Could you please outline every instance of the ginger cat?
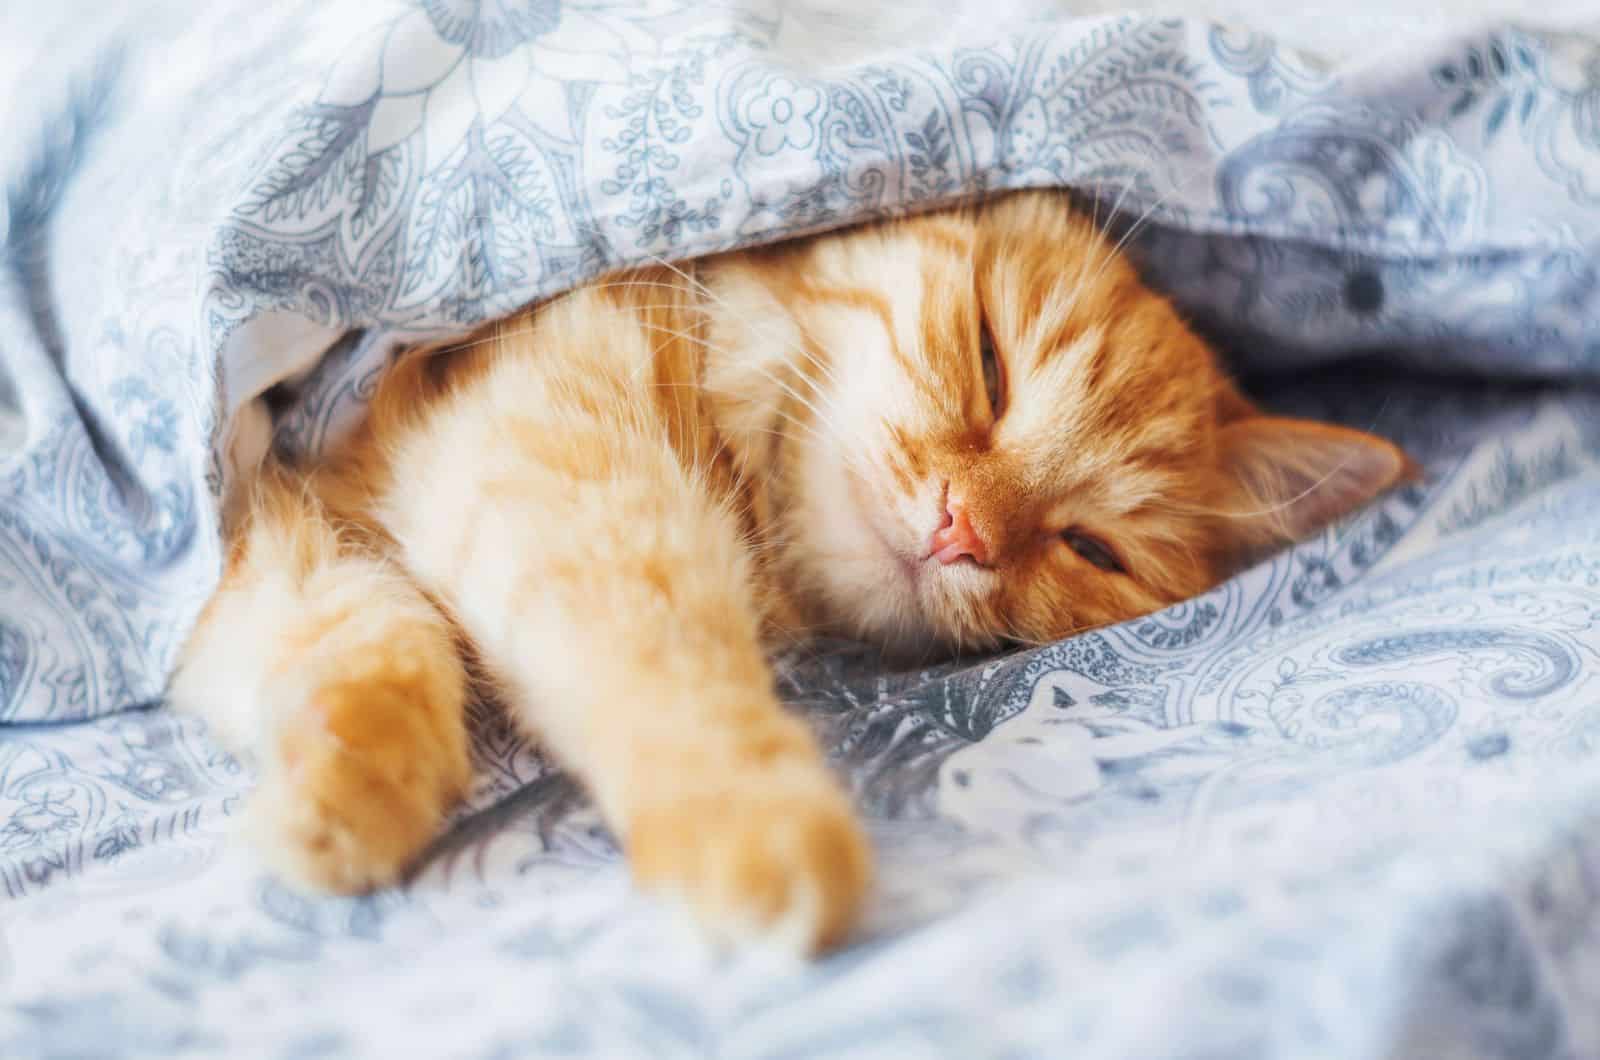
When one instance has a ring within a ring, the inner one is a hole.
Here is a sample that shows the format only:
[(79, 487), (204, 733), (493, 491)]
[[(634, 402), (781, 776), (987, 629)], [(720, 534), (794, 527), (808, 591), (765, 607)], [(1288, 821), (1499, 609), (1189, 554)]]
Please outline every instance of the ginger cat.
[(364, 426), (332, 457), (304, 470), (269, 465), (232, 537), (226, 574), (185, 650), (171, 696), (262, 765), (250, 823), (261, 852), (288, 879), (347, 893), (390, 884), (427, 844), (468, 783), (465, 644), (515, 718), (583, 779), (645, 886), (682, 896), (712, 931), (815, 951), (845, 937), (870, 881), (870, 853), (850, 805), (805, 725), (779, 705), (763, 644), (819, 630), (862, 636), (900, 653), (1045, 642), (1152, 611), (1211, 587), (1263, 548), (1313, 532), (1410, 475), (1411, 463), (1393, 444), (1353, 430), (1259, 414), (1228, 382), (1211, 352), (1060, 192), (1024, 192), (988, 203), (670, 267), (616, 275), (489, 326), (458, 347), (403, 356), (383, 380)]

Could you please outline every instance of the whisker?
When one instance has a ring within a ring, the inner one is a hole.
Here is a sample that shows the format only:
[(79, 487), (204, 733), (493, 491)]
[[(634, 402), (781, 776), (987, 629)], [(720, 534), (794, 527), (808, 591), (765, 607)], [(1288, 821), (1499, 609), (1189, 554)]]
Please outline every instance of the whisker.
[[(1096, 260), (1093, 242), (1084, 253), (1084, 258), (1073, 284), (1073, 290), (1078, 293), (1083, 290), (1091, 268)], [(1135, 185), (1132, 180), (1124, 183), (1108, 212), (1107, 224), (1115, 216), (1123, 201)], [(1100, 197), (1097, 193), (1091, 199), (1091, 224), (1095, 231), (1104, 236), (1098, 216)], [(1103, 261), (1109, 261), (1112, 254), (1108, 254)]]
[[(647, 259), (679, 276), (708, 299), (730, 314), (736, 313), (727, 300), (702, 281), (668, 260), (652, 253)], [(837, 385), (838, 381), (829, 365), (811, 352), (796, 344), (779, 341), (779, 348), (791, 352), (797, 353), (806, 358), (828, 375), (830, 381)], [(760, 325), (746, 316), (736, 316), (740, 321), (748, 326)], [(767, 339), (773, 338), (769, 328), (758, 327), (758, 331)]]
[[(1118, 255), (1138, 231), (1154, 218), (1157, 210), (1173, 196), (1179, 192), (1186, 189), (1196, 180), (1211, 173), (1211, 168), (1204, 166), (1197, 166), (1185, 178), (1174, 184), (1147, 207), (1120, 238), (1115, 241), (1105, 256), (1099, 269), (1091, 280), (1091, 284), (1097, 281), (1112, 264)], [(1129, 182), (1124, 190), (1133, 187)], [(1119, 196), (1118, 204), (1123, 197)]]
[[(766, 378), (792, 399), (798, 402), (810, 411), (823, 423), (837, 432), (840, 436), (847, 437), (849, 433), (844, 430), (828, 413), (799, 392), (765, 366), (757, 364), (756, 368)], [(662, 332), (682, 338), (688, 341), (700, 341), (709, 349), (732, 356), (731, 352), (721, 347), (685, 333), (659, 325), (641, 322), (640, 326), (649, 330)], [(814, 390), (814, 394), (820, 399), (822, 394)]]

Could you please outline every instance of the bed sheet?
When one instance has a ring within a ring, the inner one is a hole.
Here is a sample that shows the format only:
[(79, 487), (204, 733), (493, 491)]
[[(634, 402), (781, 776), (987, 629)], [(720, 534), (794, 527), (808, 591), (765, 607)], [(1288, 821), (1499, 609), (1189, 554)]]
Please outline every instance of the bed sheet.
[(61, 1056), (1306, 1057), (1580, 1057), (1600, 1052), (1600, 667), (1600, 393), (1350, 375), (1341, 369), (1268, 392), (1273, 407), (1334, 417), (1396, 435), (1428, 465), (1428, 480), (1204, 596), (1166, 612), (1034, 651), (894, 673), (850, 645), (822, 645), (783, 663), (785, 697), (819, 729), (869, 821), (883, 868), (861, 938), (813, 968), (705, 949), (675, 913), (631, 892), (615, 845), (581, 794), (483, 707), (475, 708), (479, 790), (409, 885), (356, 900), (309, 899), (267, 878), (227, 833), (250, 783), (249, 766), (219, 753), (195, 723), (159, 710), (8, 730), (0, 744), (1, 1056)]

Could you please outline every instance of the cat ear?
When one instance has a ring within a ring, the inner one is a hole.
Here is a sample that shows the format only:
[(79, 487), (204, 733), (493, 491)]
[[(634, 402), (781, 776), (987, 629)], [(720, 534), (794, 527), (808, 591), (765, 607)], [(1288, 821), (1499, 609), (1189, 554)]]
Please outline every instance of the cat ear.
[(1419, 469), (1402, 450), (1386, 440), (1364, 432), (1308, 420), (1256, 415), (1229, 421), (1218, 432), (1222, 467), (1236, 487), (1232, 507), (1246, 549), (1303, 538), (1356, 510), (1394, 486), (1417, 477)]

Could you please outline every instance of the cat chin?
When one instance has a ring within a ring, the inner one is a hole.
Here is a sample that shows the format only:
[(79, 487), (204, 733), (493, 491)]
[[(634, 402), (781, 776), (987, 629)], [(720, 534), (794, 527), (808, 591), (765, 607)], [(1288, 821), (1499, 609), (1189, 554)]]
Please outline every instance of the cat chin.
[(917, 664), (956, 655), (957, 637), (943, 629), (938, 619), (941, 608), (940, 594), (951, 589), (945, 582), (960, 573), (946, 570), (930, 557), (915, 557), (896, 547), (865, 506), (855, 506), (851, 512), (872, 555), (864, 560), (862, 569), (868, 576), (847, 582), (834, 571), (833, 595), (842, 625), (876, 645), (887, 659)]

